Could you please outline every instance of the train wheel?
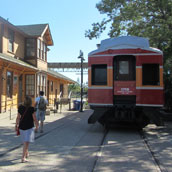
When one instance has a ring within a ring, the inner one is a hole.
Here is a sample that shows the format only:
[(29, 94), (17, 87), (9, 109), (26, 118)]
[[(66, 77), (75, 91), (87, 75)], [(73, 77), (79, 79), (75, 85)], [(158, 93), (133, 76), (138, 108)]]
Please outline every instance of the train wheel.
[(138, 110), (140, 111), (135, 111), (136, 119), (137, 128), (140, 129), (141, 129), (147, 126), (150, 122), (149, 118), (142, 112), (144, 111)]
[(105, 124), (105, 122), (101, 117), (98, 121), (100, 124), (104, 126)]
[(150, 121), (148, 117), (144, 115), (143, 117), (142, 115), (142, 119), (143, 120), (139, 121), (138, 126), (139, 129), (142, 129), (147, 126), (150, 122)]

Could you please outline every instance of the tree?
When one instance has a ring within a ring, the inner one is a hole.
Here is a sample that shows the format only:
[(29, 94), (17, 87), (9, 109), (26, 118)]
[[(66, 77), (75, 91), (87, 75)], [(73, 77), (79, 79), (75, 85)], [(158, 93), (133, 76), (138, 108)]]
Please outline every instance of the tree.
[(72, 95), (75, 97), (81, 96), (80, 95), (81, 89), (79, 84), (77, 83), (73, 84), (70, 84), (68, 88), (69, 93), (71, 91), (72, 91)]
[(108, 32), (109, 37), (114, 37), (127, 35), (131, 35), (136, 36), (145, 37), (149, 38), (150, 45), (157, 48), (162, 50), (164, 54), (164, 63), (165, 87), (172, 87), (172, 85), (168, 85), (167, 83), (172, 83), (171, 81), (172, 77), (171, 78), (172, 72), (172, 0), (102, 0), (96, 4), (96, 8), (98, 9), (101, 14), (105, 14), (107, 17), (100, 22), (94, 23), (92, 25), (92, 29), (90, 29), (85, 32), (85, 36), (89, 38), (89, 39), (98, 38), (104, 30), (105, 31), (109, 26), (109, 34)]
[(106, 14), (107, 18), (102, 20), (101, 22), (93, 23), (91, 31), (90, 29), (85, 32), (85, 36), (90, 39), (94, 38), (98, 38), (103, 31), (107, 29), (108, 24), (111, 24), (108, 36), (112, 37), (116, 37), (122, 35), (132, 35), (144, 37), (149, 37), (151, 46), (156, 47), (160, 49), (165, 53), (170, 51), (172, 51), (172, 0), (101, 0), (97, 5), (96, 3), (96, 7), (101, 14)]

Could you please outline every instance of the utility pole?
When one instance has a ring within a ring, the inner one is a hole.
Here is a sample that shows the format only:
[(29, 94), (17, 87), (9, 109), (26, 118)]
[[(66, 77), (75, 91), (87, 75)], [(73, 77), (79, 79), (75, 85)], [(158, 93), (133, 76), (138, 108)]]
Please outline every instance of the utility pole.
[(83, 61), (85, 60), (83, 56), (83, 53), (80, 49), (80, 54), (78, 58), (81, 59), (81, 99), (80, 112), (83, 112)]

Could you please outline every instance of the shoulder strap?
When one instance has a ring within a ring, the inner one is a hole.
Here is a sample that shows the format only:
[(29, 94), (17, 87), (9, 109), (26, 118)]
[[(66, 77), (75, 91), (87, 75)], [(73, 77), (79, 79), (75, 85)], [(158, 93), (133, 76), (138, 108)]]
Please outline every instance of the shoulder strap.
[(28, 109), (27, 107), (25, 111), (23, 114), (22, 118), (20, 120), (20, 124), (23, 119)]
[(44, 97), (42, 96), (40, 96), (39, 102), (42, 100), (44, 100)]

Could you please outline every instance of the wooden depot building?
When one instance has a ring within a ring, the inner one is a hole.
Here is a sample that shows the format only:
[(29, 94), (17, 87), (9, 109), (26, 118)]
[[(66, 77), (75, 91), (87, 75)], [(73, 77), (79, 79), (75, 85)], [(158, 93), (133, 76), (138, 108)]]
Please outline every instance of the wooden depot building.
[(61, 91), (63, 97), (67, 99), (68, 93), (68, 84), (76, 82), (61, 74), (54, 71), (49, 70), (47, 66), (47, 56), (48, 46), (53, 46), (53, 41), (49, 26), (48, 24), (44, 24), (26, 25), (16, 26), (12, 24), (8, 21), (1, 17), (0, 18), (0, 113), (8, 110), (12, 108), (17, 108), (24, 100), (24, 96), (31, 96), (34, 103), (35, 97), (39, 96), (39, 91), (44, 91), (46, 97), (47, 97), (49, 104), (54, 104), (54, 99), (58, 97)]

